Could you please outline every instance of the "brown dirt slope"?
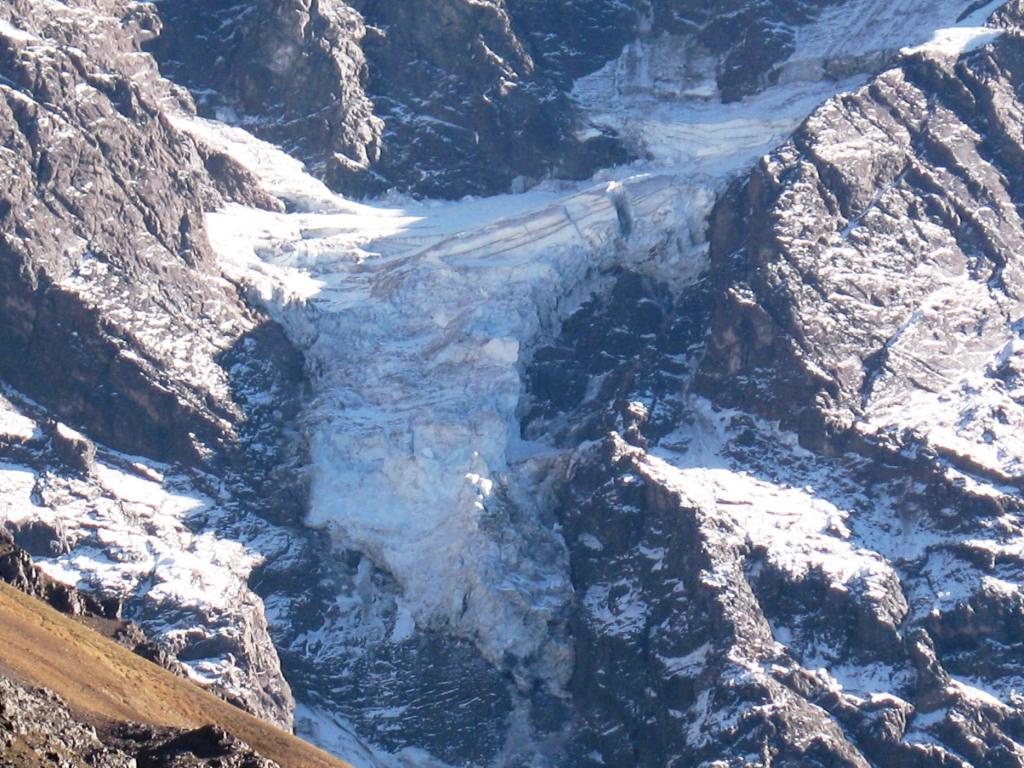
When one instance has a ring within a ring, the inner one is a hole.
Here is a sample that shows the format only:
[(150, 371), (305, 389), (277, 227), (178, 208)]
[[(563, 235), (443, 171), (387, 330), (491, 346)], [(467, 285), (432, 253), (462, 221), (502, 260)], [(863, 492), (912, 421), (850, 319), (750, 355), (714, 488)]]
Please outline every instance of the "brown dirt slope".
[(192, 729), (215, 723), (284, 768), (349, 768), (345, 763), (287, 733), (240, 710), (107, 639), (81, 623), (59, 613), (44, 604), (0, 582), (0, 668), (25, 684), (52, 689), (83, 717), (98, 721), (131, 721), (152, 725)]

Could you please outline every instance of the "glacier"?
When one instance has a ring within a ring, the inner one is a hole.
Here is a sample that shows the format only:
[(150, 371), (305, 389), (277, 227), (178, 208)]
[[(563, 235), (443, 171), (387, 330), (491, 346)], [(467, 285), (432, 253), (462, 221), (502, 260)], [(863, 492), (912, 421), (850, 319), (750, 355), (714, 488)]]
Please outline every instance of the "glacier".
[[(167, 102), (175, 127), (239, 160), (281, 204), (279, 211), (231, 204), (208, 214), (209, 234), (226, 277), (268, 310), (305, 354), (315, 389), (300, 425), (309, 447), (311, 498), (307, 524), (328, 531), (340, 549), (358, 549), (395, 578), (401, 589), (400, 619), (391, 638), (398, 643), (420, 629), (442, 629), (472, 641), (487, 659), (510, 672), (524, 691), (540, 682), (556, 695), (563, 693), (574, 663), (569, 645), (555, 628), (572, 594), (565, 547), (550, 516), (547, 477), (565, 453), (520, 436), (525, 369), (536, 347), (558, 333), (562, 322), (592, 296), (604, 293), (624, 268), (682, 290), (700, 280), (708, 265), (705, 227), (716, 198), (733, 178), (782, 141), (824, 100), (860, 85), (883, 62), (900, 55), (956, 55), (1001, 34), (981, 25), (994, 2), (957, 21), (962, 3), (858, 0), (826, 10), (817, 21), (798, 30), (796, 51), (780, 66), (778, 82), (738, 102), (721, 103), (708, 62), (693, 56), (670, 36), (641, 37), (601, 70), (576, 81), (574, 96), (586, 116), (583, 132), (614, 130), (643, 158), (581, 182), (546, 180), (526, 192), (450, 202), (411, 199), (395, 194), (360, 203), (335, 194), (284, 152), (237, 127), (195, 116)], [(260, 541), (242, 543), (192, 531), (191, 518), (217, 512), (215, 502), (165, 468), (108, 452), (98, 465), (93, 523), (76, 502), (60, 502), (59, 521), (76, 539), (123, 551), (123, 562), (90, 545), (43, 563), (54, 576), (128, 593), (152, 575), (151, 600), (230, 615), (231, 605), (210, 600), (211, 591), (256, 604), (245, 583), (260, 560)], [(721, 454), (724, 415), (704, 412), (697, 428), (674, 437), (692, 443), (687, 450), (658, 449), (646, 461), (653, 478), (719, 511), (729, 536), (762, 546), (778, 568), (819, 568), (838, 586), (872, 585), (896, 578), (887, 563), (925, 548), (930, 532), (889, 544), (870, 519), (852, 531), (846, 522), (860, 500), (830, 490), (827, 464), (809, 475), (770, 480), (729, 464)], [(374, 765), (392, 762), (377, 750), (357, 748), (358, 737), (332, 714), (300, 704), (298, 726), (316, 740)], [(14, 465), (0, 467), (0, 516), (12, 521), (40, 514), (32, 501), (33, 473)], [(941, 418), (919, 427), (937, 432), (954, 448), (959, 403), (925, 402)], [(868, 694), (885, 688), (862, 672), (834, 670), (828, 686)], [(12, 409), (0, 409), (0, 431), (31, 441), (37, 424)], [(211, 658), (191, 664), (193, 675), (207, 681), (233, 676), (230, 659)], [(884, 403), (874, 416), (884, 428), (912, 410), (904, 403)], [(1000, 338), (991, 351), (992, 360), (1019, 353), (1021, 341)], [(1017, 471), (1021, 450), (988, 461), (996, 470)], [(410, 751), (394, 765), (434, 764), (428, 757)], [(973, 542), (978, 552), (1010, 545), (995, 539)], [(970, 591), (951, 578), (950, 602)], [(1009, 424), (999, 445), (1020, 445)], [(790, 642), (786, 626), (770, 628), (780, 643)], [(778, 441), (804, 460), (789, 434)], [(921, 612), (929, 603), (922, 599), (901, 608)], [(675, 666), (697, 663), (695, 657), (679, 657)]]
[(942, 40), (983, 41), (997, 32), (975, 29), (994, 3), (955, 23), (961, 3), (884, 3), (862, 0), (829, 10), (798, 33), (796, 50), (782, 66), (778, 83), (737, 103), (722, 104), (714, 91), (713, 72), (668, 36), (639, 39), (598, 72), (578, 80), (574, 94), (593, 130), (613, 129), (632, 143), (645, 159), (601, 172), (588, 183), (545, 181), (525, 193), (449, 202), (390, 197), (361, 204), (334, 194), (283, 152), (237, 128), (178, 112), (176, 126), (240, 160), (285, 207), (284, 213), (233, 206), (209, 214), (211, 241), (229, 278), (246, 286), (305, 352), (317, 392), (303, 419), (313, 466), (308, 525), (326, 528), (341, 546), (358, 548), (398, 579), (407, 613), (418, 627), (442, 627), (472, 640), (492, 663), (508, 665), (523, 687), (535, 679), (561, 691), (571, 671), (571, 652), (549, 629), (571, 596), (563, 546), (546, 518), (543, 479), (553, 451), (520, 438), (522, 372), (534, 347), (591, 295), (604, 291), (616, 269), (626, 268), (681, 288), (698, 280), (707, 265), (704, 228), (713, 203), (729, 180), (787, 137), (814, 108), (834, 94), (857, 87), (886, 57), (931, 50)]
[[(305, 350), (317, 380), (318, 395), (306, 416), (315, 467), (309, 524), (329, 527), (342, 541), (362, 549), (398, 578), (417, 624), (450, 626), (476, 640), (489, 660), (537, 657), (550, 660), (550, 668), (532, 671), (560, 687), (567, 680), (572, 660), (564, 649), (549, 648), (548, 624), (571, 595), (559, 542), (533, 509), (515, 530), (502, 530), (500, 546), (490, 528), (507, 504), (537, 504), (517, 491), (536, 469), (537, 449), (519, 439), (520, 371), (533, 340), (557, 331), (559, 321), (608, 281), (613, 268), (624, 266), (668, 277), (677, 285), (696, 279), (705, 264), (702, 227), (715, 195), (712, 188), (664, 174), (639, 174), (557, 194), (543, 188), (520, 196), (441, 205), (409, 203), (400, 209), (287, 196), (289, 188), (315, 189), (313, 180), (277, 181), (288, 159), (278, 157), (268, 189), (304, 211), (296, 214), (233, 209), (211, 215), (211, 240), (234, 278), (249, 284)], [(467, 219), (505, 216), (468, 231), (458, 231)], [(198, 128), (209, 142), (216, 140), (220, 129), (204, 121)], [(261, 145), (257, 153), (266, 158), (273, 150)]]

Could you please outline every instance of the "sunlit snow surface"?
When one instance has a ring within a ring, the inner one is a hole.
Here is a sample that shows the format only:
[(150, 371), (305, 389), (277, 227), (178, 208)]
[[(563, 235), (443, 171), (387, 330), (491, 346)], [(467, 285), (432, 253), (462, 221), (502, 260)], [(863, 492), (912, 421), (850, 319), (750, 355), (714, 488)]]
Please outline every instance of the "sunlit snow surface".
[(0, 36), (6, 37), (17, 41), (26, 42), (33, 42), (38, 41), (38, 37), (31, 33), (18, 28), (3, 20), (0, 20)]

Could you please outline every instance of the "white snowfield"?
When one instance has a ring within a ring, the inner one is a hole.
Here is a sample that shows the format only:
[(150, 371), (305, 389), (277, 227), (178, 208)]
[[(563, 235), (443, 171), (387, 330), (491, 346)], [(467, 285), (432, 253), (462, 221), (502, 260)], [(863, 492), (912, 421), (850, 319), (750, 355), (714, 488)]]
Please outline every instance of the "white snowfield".
[[(239, 129), (185, 115), (176, 116), (177, 127), (234, 156), (287, 205), (287, 214), (230, 206), (209, 216), (211, 239), (229, 277), (250, 287), (306, 353), (317, 395), (305, 418), (314, 466), (310, 525), (328, 527), (341, 546), (361, 548), (397, 577), (418, 626), (443, 624), (476, 641), (487, 658), (527, 657), (543, 647), (548, 664), (539, 673), (557, 688), (570, 674), (569, 651), (550, 648), (546, 622), (571, 595), (562, 558), (530, 554), (552, 535), (539, 522), (493, 530), (508, 499), (542, 503), (529, 482), (538, 447), (521, 444), (517, 414), (523, 390), (521, 373), (534, 345), (608, 280), (608, 270), (623, 266), (684, 287), (706, 268), (705, 223), (714, 199), (730, 178), (784, 139), (822, 101), (861, 82), (881, 58), (916, 45), (929, 52), (935, 40), (982, 41), (984, 34), (952, 30), (963, 2), (854, 0), (825, 12), (820, 21), (799, 32), (795, 54), (780, 69), (779, 84), (735, 104), (721, 104), (706, 62), (667, 37), (638, 40), (600, 71), (578, 82), (575, 94), (595, 129), (615, 128), (649, 158), (643, 162), (605, 172), (584, 185), (546, 182), (527, 193), (445, 203), (389, 199), (362, 205), (333, 194), (284, 154)], [(886, 579), (884, 562), (829, 538), (819, 546), (816, 531), (837, 512), (814, 504), (815, 516), (797, 521), (753, 507), (722, 504), (767, 539), (788, 542), (796, 531), (806, 541), (783, 556), (826, 568), (851, 568)], [(704, 484), (727, 485), (727, 469), (705, 470), (699, 476)], [(962, 22), (966, 29), (980, 24), (994, 4)]]
[(899, 52), (956, 55), (990, 42), (1002, 33), (982, 25), (1003, 2), (995, 0), (957, 23), (965, 4), (959, 0), (850, 0), (823, 10), (817, 21), (797, 28), (794, 53), (778, 67), (777, 84), (739, 102), (721, 104), (714, 78), (714, 62), (669, 35), (644, 37), (627, 46), (619, 58), (576, 82), (575, 96), (587, 112), (591, 124), (585, 131), (611, 129), (623, 136), (637, 152), (649, 156), (653, 166), (679, 168), (720, 177), (740, 171), (785, 140), (816, 107), (831, 96), (857, 87), (887, 59)]

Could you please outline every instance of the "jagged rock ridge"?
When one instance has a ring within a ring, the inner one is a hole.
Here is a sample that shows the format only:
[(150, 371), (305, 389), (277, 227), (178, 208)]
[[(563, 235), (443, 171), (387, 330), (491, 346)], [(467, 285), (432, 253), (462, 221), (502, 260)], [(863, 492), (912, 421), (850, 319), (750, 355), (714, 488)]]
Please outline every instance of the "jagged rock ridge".
[(735, 101), (777, 81), (796, 46), (797, 30), (835, 2), (740, 0), (715, 5), (685, 0), (603, 0), (599, 2), (512, 0), (433, 0), (424, 3), (296, 0), (241, 5), (227, 0), (200, 4), (183, 0), (163, 0), (157, 8), (163, 27), (149, 46), (172, 78), (194, 90), (203, 113), (244, 126), (306, 160), (313, 173), (343, 192), (360, 195), (394, 188), (424, 196), (452, 198), (521, 189), (548, 175), (585, 179), (598, 168), (627, 162), (631, 155), (613, 131), (586, 132), (570, 94), (574, 80), (597, 71), (637, 39), (667, 39), (710, 67), (713, 86), (725, 101)]

